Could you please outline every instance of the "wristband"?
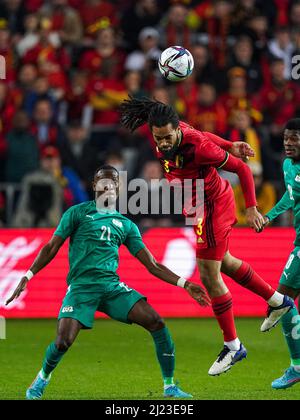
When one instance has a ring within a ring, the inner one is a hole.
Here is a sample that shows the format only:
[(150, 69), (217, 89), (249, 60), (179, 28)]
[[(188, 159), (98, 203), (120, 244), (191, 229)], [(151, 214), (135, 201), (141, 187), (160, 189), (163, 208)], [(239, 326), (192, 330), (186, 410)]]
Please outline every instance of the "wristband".
[(177, 282), (177, 286), (184, 288), (187, 281), (187, 280), (181, 277), (180, 277)]
[(30, 270), (28, 270), (24, 277), (26, 277), (28, 281), (30, 281), (34, 275), (34, 273)]

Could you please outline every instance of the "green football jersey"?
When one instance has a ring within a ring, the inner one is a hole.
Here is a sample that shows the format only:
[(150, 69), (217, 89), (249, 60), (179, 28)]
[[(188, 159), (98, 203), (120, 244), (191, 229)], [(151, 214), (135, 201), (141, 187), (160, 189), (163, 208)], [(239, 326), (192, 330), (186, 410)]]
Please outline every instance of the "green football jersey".
[(89, 201), (69, 208), (64, 214), (54, 234), (64, 239), (70, 237), (69, 252), (69, 262), (70, 268), (67, 281), (72, 287), (101, 286), (110, 281), (118, 281), (119, 277), (116, 273), (119, 261), (119, 247), (123, 244), (127, 247), (131, 254), (135, 256), (144, 246), (138, 227), (130, 220), (116, 211), (102, 210), (96, 209), (96, 201)]
[(292, 159), (286, 158), (283, 164), (284, 180), (286, 188), (286, 192), (281, 199), (271, 211), (265, 215), (271, 220), (275, 219), (279, 215), (288, 209), (292, 209), (294, 216), (294, 226), (297, 234), (296, 239), (294, 243), (296, 246), (300, 246), (300, 162), (294, 162)]

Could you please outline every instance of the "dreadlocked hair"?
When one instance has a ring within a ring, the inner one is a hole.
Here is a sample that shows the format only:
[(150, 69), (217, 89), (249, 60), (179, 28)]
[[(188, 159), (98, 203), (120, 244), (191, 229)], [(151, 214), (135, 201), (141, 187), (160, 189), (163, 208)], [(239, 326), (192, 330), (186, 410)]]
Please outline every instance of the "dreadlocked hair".
[(172, 107), (156, 100), (152, 100), (146, 97), (139, 99), (129, 96), (129, 99), (123, 101), (120, 107), (121, 115), (121, 123), (133, 132), (139, 127), (147, 123), (148, 123), (151, 129), (152, 126), (161, 127), (171, 123), (174, 128), (177, 128), (179, 124), (179, 119), (178, 115)]

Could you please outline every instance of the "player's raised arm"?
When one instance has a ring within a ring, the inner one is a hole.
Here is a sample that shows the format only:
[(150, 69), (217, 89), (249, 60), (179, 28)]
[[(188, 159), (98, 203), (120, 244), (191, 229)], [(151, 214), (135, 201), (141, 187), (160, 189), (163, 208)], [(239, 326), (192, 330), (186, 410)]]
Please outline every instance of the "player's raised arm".
[(6, 306), (14, 300), (18, 298), (25, 289), (29, 280), (47, 265), (48, 265), (55, 256), (63, 244), (65, 240), (63, 238), (54, 235), (50, 241), (42, 248), (29, 270), (26, 274), (21, 280), (17, 287), (10, 298), (6, 302)]
[(210, 306), (211, 302), (210, 299), (203, 288), (197, 284), (188, 281), (183, 278), (181, 278), (165, 266), (157, 262), (154, 257), (148, 249), (145, 247), (135, 255), (138, 260), (146, 267), (148, 271), (156, 277), (168, 283), (173, 285), (183, 287), (202, 307)]
[(255, 153), (248, 143), (242, 141), (238, 141), (234, 142), (226, 140), (212, 133), (207, 132), (203, 132), (204, 135), (210, 140), (218, 146), (229, 153), (238, 158), (240, 158), (246, 160), (250, 157), (254, 157)]

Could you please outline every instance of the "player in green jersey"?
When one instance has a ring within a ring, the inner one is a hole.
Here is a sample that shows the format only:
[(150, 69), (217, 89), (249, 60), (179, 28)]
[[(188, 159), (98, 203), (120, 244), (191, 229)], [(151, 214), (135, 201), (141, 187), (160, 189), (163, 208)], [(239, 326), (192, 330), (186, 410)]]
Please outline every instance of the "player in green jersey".
[(67, 238), (70, 237), (69, 256), (70, 269), (67, 280), (69, 286), (58, 317), (58, 330), (56, 340), (47, 348), (42, 368), (33, 383), (26, 392), (27, 399), (40, 399), (51, 377), (51, 373), (74, 341), (80, 330), (92, 328), (95, 312), (100, 311), (121, 322), (138, 324), (150, 332), (154, 340), (157, 355), (164, 381), (164, 396), (184, 398), (191, 396), (180, 389), (173, 381), (175, 362), (174, 344), (168, 330), (160, 316), (147, 302), (145, 297), (120, 281), (116, 271), (118, 267), (119, 248), (123, 243), (135, 257), (155, 276), (166, 282), (183, 287), (202, 306), (210, 305), (210, 301), (204, 290), (198, 285), (181, 278), (164, 266), (158, 263), (144, 244), (137, 226), (114, 209), (119, 189), (119, 173), (114, 167), (104, 166), (96, 172), (93, 185), (96, 200), (71, 207), (63, 216), (50, 242), (43, 247), (30, 269), (6, 303), (8, 304), (22, 293), (31, 277), (37, 273), (53, 259)]
[[(265, 225), (287, 210), (292, 209), (294, 216), (294, 225), (296, 232), (295, 248), (290, 255), (280, 279), (278, 291), (295, 299), (299, 296), (300, 292), (300, 118), (296, 118), (289, 121), (286, 126), (284, 132), (284, 147), (287, 158), (285, 159), (283, 164), (284, 180), (286, 188), (286, 192), (281, 199), (270, 212), (265, 215)], [(275, 389), (284, 389), (292, 386), (300, 381), (300, 316), (295, 305), (289, 312), (282, 317), (282, 321), (283, 333), (286, 339), (290, 354), (291, 360), (291, 365), (285, 372), (283, 376), (273, 381), (271, 386)]]

